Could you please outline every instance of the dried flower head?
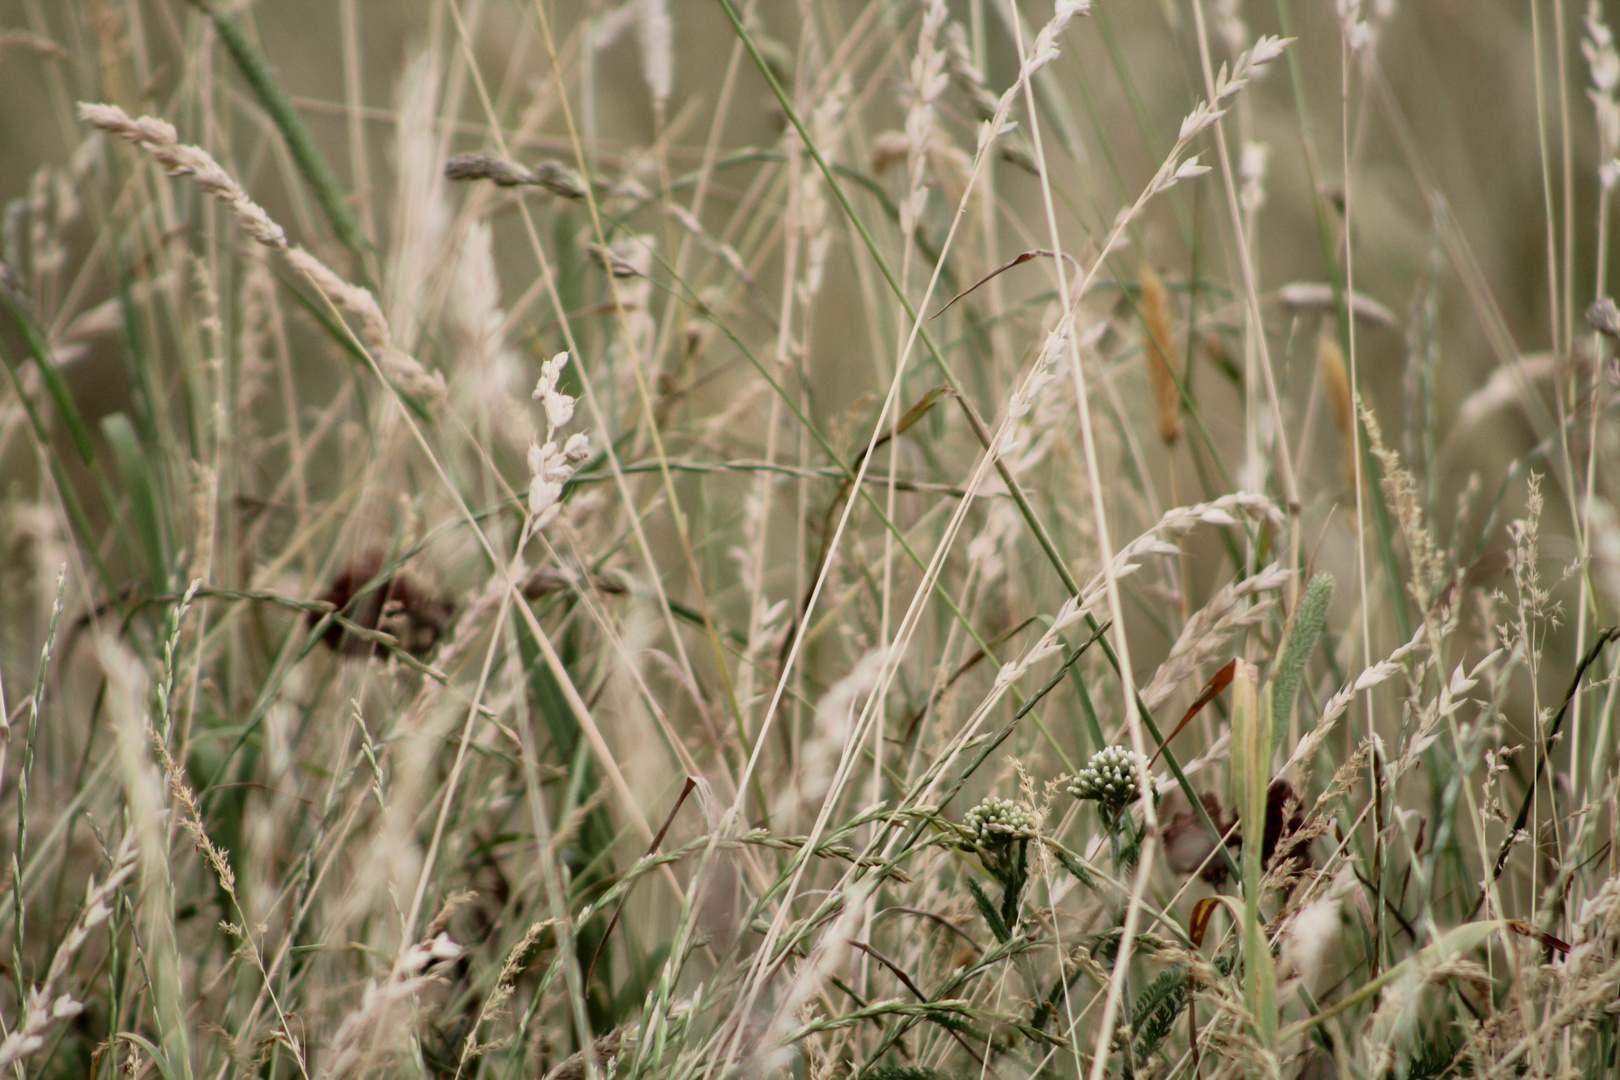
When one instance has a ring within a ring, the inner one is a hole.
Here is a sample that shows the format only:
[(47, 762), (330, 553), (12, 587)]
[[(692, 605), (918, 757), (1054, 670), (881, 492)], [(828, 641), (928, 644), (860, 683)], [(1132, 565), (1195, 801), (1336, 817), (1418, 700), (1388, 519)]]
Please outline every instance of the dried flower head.
[[(453, 612), (451, 603), (425, 588), (405, 572), (386, 573), (380, 556), (372, 552), (353, 560), (332, 579), (318, 599), (331, 605), (348, 623), (365, 631), (377, 631), (393, 635), (402, 650), (420, 659), (430, 653), (440, 640)], [(389, 651), (381, 639), (362, 636), (334, 620), (323, 633), (322, 641), (337, 653), (356, 656), (384, 656)], [(312, 610), (305, 616), (310, 626), (319, 624), (324, 613)]]

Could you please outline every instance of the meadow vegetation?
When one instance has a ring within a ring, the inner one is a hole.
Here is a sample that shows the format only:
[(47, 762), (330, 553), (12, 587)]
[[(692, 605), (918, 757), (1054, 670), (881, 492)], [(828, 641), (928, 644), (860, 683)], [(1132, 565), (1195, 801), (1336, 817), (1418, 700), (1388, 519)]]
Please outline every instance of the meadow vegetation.
[(1620, 173), (1620, 54), (1600, 0), (578, 0), (4, 0), (0, 12), (0, 914), (0, 1072), (12, 1076), (822, 1079), (1610, 1077), (1620, 1071), (1620, 550), (1617, 307), (1606, 299), (1612, 193)]

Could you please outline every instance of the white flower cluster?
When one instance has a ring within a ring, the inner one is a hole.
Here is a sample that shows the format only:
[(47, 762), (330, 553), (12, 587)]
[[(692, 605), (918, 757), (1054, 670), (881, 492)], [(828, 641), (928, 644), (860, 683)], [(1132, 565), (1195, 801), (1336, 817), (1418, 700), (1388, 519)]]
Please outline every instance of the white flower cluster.
[(563, 487), (580, 464), (590, 456), (589, 438), (583, 433), (575, 433), (559, 444), (559, 430), (572, 420), (576, 400), (558, 389), (559, 377), (570, 356), (563, 351), (544, 363), (532, 397), (541, 402), (546, 414), (546, 441), (532, 444), (528, 453), (528, 462), (531, 472), (528, 500), (531, 531), (537, 531), (551, 523), (560, 511), (560, 501)]
[(992, 845), (1018, 839), (1028, 839), (1034, 837), (1036, 821), (1032, 811), (1012, 800), (990, 795), (969, 811), (963, 819), (963, 826), (980, 845)]
[(1143, 756), (1116, 744), (1093, 755), (1085, 768), (1072, 778), (1067, 787), (1068, 792), (1077, 799), (1098, 801), (1108, 813), (1116, 813), (1136, 798), (1141, 792), (1141, 774), (1146, 771), (1148, 763)]

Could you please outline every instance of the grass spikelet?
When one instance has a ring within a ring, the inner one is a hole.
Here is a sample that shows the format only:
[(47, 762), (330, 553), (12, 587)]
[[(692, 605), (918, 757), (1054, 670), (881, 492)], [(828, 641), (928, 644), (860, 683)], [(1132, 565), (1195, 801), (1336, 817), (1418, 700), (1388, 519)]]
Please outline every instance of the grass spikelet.
[(344, 279), (324, 263), (301, 247), (286, 249), (286, 257), (335, 307), (355, 317), (360, 325), (360, 337), (383, 373), (397, 382), (406, 393), (436, 397), (443, 395), (445, 388), (443, 377), (437, 373), (428, 373), (415, 358), (397, 345), (389, 324), (371, 291)]
[(1274, 563), (1253, 575), (1225, 586), (1191, 617), (1159, 670), (1141, 692), (1143, 701), (1151, 708), (1156, 708), (1203, 666), (1223, 653), (1232, 637), (1242, 628), (1263, 624), (1278, 597), (1265, 595), (1283, 588), (1292, 578), (1292, 572)]
[(1425, 523), (1417, 481), (1402, 463), (1399, 453), (1385, 444), (1379, 423), (1370, 408), (1363, 403), (1359, 412), (1367, 435), (1370, 450), (1380, 463), (1384, 485), (1395, 508), (1400, 529), (1407, 546), (1412, 576), (1409, 589), (1414, 599), (1422, 606), (1427, 606), (1443, 575), (1442, 555)]
[(248, 198), (240, 186), (207, 152), (196, 146), (181, 144), (175, 128), (166, 121), (149, 116), (133, 119), (115, 105), (79, 102), (78, 115), (84, 122), (125, 139), (147, 153), (172, 176), (191, 176), (204, 191), (225, 203), (232, 209), (242, 227), (252, 238), (269, 247), (284, 250), (287, 245), (285, 233), (262, 208)]
[(637, 35), (642, 64), (642, 72), (657, 109), (663, 110), (673, 89), (674, 65), (673, 27), (666, 0), (636, 0), (639, 7), (637, 22)]
[(1167, 446), (1174, 444), (1181, 431), (1180, 407), (1179, 364), (1173, 353), (1173, 334), (1168, 293), (1160, 277), (1148, 262), (1144, 260), (1139, 264), (1138, 279), (1140, 300), (1139, 311), (1142, 327), (1142, 351), (1156, 411), (1157, 429), (1160, 438)]

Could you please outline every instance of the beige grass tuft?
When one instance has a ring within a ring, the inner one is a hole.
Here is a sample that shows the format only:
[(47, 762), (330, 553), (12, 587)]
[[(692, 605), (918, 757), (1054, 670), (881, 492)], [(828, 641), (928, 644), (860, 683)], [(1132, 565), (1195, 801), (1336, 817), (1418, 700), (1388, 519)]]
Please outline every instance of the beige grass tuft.
[(1349, 377), (1342, 350), (1333, 338), (1324, 333), (1317, 340), (1317, 367), (1324, 391), (1329, 400), (1334, 425), (1339, 437), (1343, 463), (1345, 489), (1354, 492), (1356, 485), (1357, 470), (1355, 459), (1356, 439), (1354, 429), (1355, 411)]
[(1139, 267), (1140, 307), (1143, 353), (1156, 410), (1158, 435), (1167, 446), (1173, 444), (1179, 436), (1181, 428), (1180, 411), (1179, 368), (1173, 353), (1173, 335), (1168, 294), (1161, 278), (1145, 259)]

